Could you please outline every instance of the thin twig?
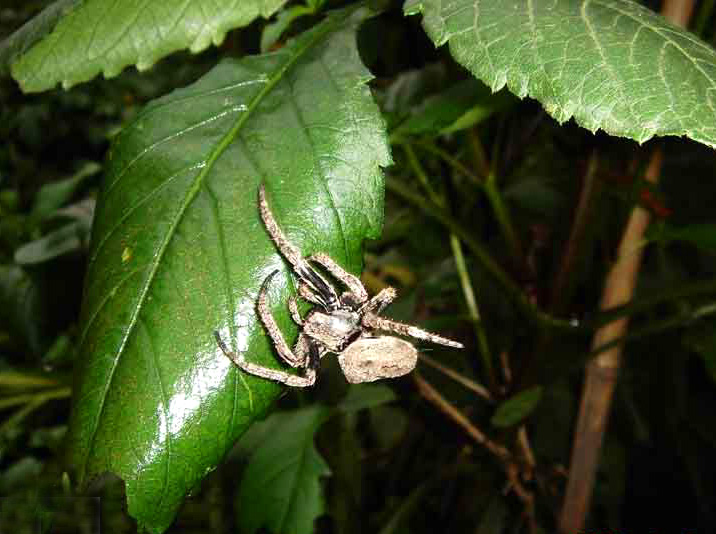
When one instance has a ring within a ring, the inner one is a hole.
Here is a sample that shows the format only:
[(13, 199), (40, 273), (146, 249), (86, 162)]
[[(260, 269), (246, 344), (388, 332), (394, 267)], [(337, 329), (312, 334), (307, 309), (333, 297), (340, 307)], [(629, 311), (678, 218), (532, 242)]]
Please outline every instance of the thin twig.
[(591, 155), (584, 175), (577, 205), (574, 215), (569, 237), (560, 264), (558, 272), (552, 284), (552, 291), (550, 301), (550, 312), (558, 314), (562, 312), (563, 304), (569, 300), (570, 288), (568, 288), (568, 281), (572, 273), (574, 264), (578, 258), (580, 245), (582, 244), (584, 235), (588, 227), (592, 212), (593, 198), (597, 189), (597, 177), (598, 159), (596, 149)]
[(424, 354), (420, 353), (419, 358), (424, 362), (433, 367), (456, 382), (475, 393), (486, 400), (493, 402), (495, 402), (488, 389), (482, 385), (445, 366)]
[(506, 387), (512, 383), (513, 376), (511, 368), (507, 351), (500, 351), (499, 358), (503, 375), (504, 382)]
[(413, 373), (413, 378), (421, 395), (427, 400), (432, 403), (441, 411), (465, 430), (468, 435), (503, 462), (507, 462), (511, 457), (511, 453), (504, 447), (492, 441), (479, 429), (461, 412), (448, 401), (434, 388), (417, 373)]
[(518, 446), (524, 458), (526, 463), (529, 467), (531, 472), (536, 467), (537, 463), (533, 452), (530, 445), (529, 439), (525, 425), (521, 425), (518, 430), (517, 436), (517, 440)]
[(480, 316), (479, 310), (475, 296), (473, 287), (470, 279), (460, 240), (454, 233), (450, 233), (450, 242), (463, 293), (468, 310), (469, 315), (473, 321), (473, 325), (484, 370), (487, 376), (488, 383), (494, 388), (497, 384), (492, 362), (492, 358), (487, 338)]

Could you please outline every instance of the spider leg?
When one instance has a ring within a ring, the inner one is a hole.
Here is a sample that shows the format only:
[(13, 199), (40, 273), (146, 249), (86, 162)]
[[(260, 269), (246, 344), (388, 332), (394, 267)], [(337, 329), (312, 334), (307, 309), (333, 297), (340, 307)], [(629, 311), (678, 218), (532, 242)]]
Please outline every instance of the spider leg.
[(293, 367), (301, 367), (305, 362), (306, 354), (294, 354), (284, 339), (282, 334), (270, 311), (267, 301), (267, 293), (268, 285), (273, 277), (278, 271), (274, 271), (265, 279), (260, 289), (257, 304), (258, 315), (274, 345), (280, 357), (287, 363)]
[(324, 267), (329, 273), (344, 284), (358, 300), (358, 304), (362, 304), (368, 300), (368, 295), (364, 287), (359, 278), (346, 271), (325, 253), (316, 253), (309, 257), (309, 260), (317, 263)]
[(393, 332), (418, 339), (456, 348), (465, 348), (462, 344), (423, 330), (414, 326), (405, 324), (378, 316), (370, 312), (364, 315), (363, 320), (364, 325), (370, 328), (389, 332)]
[(304, 282), (300, 282), (298, 288), (298, 293), (300, 297), (309, 302), (325, 307), (324, 303), (318, 296), (313, 293), (308, 285)]
[(391, 287), (386, 287), (364, 304), (360, 311), (361, 312), (371, 312), (378, 314), (397, 297), (397, 291)]
[(217, 343), (226, 356), (239, 367), (246, 372), (259, 377), (279, 382), (292, 387), (306, 387), (314, 384), (316, 377), (316, 369), (312, 366), (307, 368), (304, 376), (294, 375), (283, 371), (267, 368), (257, 364), (247, 362), (242, 354), (237, 354), (229, 351), (220, 336), (218, 332), (214, 332)]
[(298, 307), (297, 301), (295, 296), (290, 296), (288, 300), (288, 308), (291, 316), (293, 320), (297, 325), (302, 326), (303, 324), (303, 320), (300, 314)]
[(261, 217), (271, 238), (283, 256), (290, 262), (299, 278), (307, 284), (322, 300), (321, 304), (327, 311), (339, 308), (338, 296), (334, 288), (303, 258), (299, 249), (289, 242), (271, 213), (267, 203), (264, 183), (259, 185), (259, 209)]

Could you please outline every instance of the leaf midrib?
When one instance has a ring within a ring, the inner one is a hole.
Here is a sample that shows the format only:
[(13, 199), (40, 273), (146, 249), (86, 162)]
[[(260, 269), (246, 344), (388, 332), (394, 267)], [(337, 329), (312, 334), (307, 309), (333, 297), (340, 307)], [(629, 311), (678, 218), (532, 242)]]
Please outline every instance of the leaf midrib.
[(310, 49), (323, 39), (323, 37), (332, 31), (334, 25), (326, 22), (324, 26), (290, 57), (275, 73), (268, 81), (265, 87), (257, 94), (229, 132), (224, 136), (208, 159), (206, 165), (197, 176), (192, 186), (185, 196), (184, 200), (155, 255), (150, 271), (128, 324), (120, 346), (117, 352), (104, 390), (100, 398), (100, 404), (97, 415), (90, 431), (90, 436), (78, 480), (83, 483), (87, 470), (87, 466), (105, 406), (107, 395), (111, 387), (120, 358), (133, 331), (150, 287), (153, 281), (165, 252), (184, 214), (200, 189), (206, 177), (216, 161), (229, 146), (248, 119), (253, 116), (253, 112), (266, 95), (270, 92), (283, 77), (287, 70), (297, 62)]

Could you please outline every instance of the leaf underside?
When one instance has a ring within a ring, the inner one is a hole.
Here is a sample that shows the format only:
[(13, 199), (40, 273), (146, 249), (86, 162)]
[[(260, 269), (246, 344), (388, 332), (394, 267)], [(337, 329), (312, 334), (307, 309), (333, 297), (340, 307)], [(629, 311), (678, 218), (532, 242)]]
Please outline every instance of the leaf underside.
[(380, 235), (384, 188), (381, 167), (390, 163), (383, 122), (365, 84), (370, 78), (356, 51), (356, 30), (367, 11), (340, 11), (273, 54), (223, 62), (196, 83), (149, 104), (117, 137), (109, 155), (108, 170), (97, 206), (81, 318), (80, 355), (70, 427), (70, 448), (81, 484), (108, 470), (125, 479), (130, 514), (153, 532), (162, 532), (171, 522), (185, 495), (214, 467), (251, 423), (264, 415), (281, 390), (278, 384), (242, 373), (219, 350), (211, 333), (218, 329), (230, 349), (259, 364), (282, 369), (254, 312), (259, 286), (272, 270), (282, 271), (272, 281), (269, 300), (282, 330), (290, 343), (297, 332), (285, 306), (293, 285), (289, 271), (265, 232), (257, 211), (257, 187), (264, 181), (271, 210), (290, 240), (306, 255), (324, 251), (353, 273), (360, 273), (362, 240)]
[(437, 47), (447, 43), (454, 58), (495, 91), (505, 86), (520, 97), (529, 96), (541, 102), (547, 112), (561, 123), (574, 116), (577, 123), (593, 131), (601, 129), (612, 135), (632, 138), (641, 143), (656, 135), (683, 135), (712, 147), (716, 146), (716, 53), (710, 46), (651, 11), (630, 0), (531, 0), (455, 0), (447, 3), (437, 0), (407, 0), (404, 7), (406, 14), (423, 13), (423, 27)]
[(61, 18), (51, 32), (17, 58), (11, 67), (12, 75), (25, 92), (36, 92), (50, 89), (59, 83), (66, 89), (76, 84), (90, 80), (102, 72), (106, 78), (115, 76), (128, 65), (135, 65), (140, 71), (148, 69), (164, 56), (184, 48), (196, 54), (212, 45), (220, 45), (229, 30), (245, 26), (260, 16), (267, 18), (281, 7), (287, 0), (233, 0), (225, 3), (205, 0), (163, 0), (159, 2), (138, 2), (134, 0), (119, 0), (109, 3), (104, 0), (87, 0), (76, 5)]

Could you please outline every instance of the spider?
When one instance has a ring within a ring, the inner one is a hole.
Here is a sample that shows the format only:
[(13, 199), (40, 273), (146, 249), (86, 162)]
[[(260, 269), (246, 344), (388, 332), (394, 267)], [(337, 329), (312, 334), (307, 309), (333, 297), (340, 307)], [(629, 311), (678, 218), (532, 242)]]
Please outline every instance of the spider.
[[(320, 252), (305, 259), (296, 246), (289, 242), (274, 218), (267, 204), (264, 185), (260, 184), (258, 193), (260, 214), (268, 233), (282, 255), (291, 265), (298, 278), (298, 296), (317, 306), (301, 317), (295, 296), (289, 297), (288, 306), (291, 317), (301, 328), (298, 338), (292, 350), (287, 343), (270, 311), (267, 301), (267, 289), (278, 270), (274, 271), (262, 282), (257, 301), (258, 315), (282, 360), (292, 367), (302, 369), (302, 376), (248, 362), (243, 355), (230, 352), (218, 332), (214, 332), (217, 343), (226, 356), (245, 372), (294, 387), (306, 387), (314, 384), (321, 357), (328, 353), (335, 353), (348, 383), (360, 383), (401, 376), (414, 370), (417, 360), (417, 349), (410, 343), (395, 336), (379, 335), (379, 332), (390, 332), (456, 348), (463, 348), (462, 344), (409, 325), (381, 317), (380, 313), (397, 295), (395, 288), (387, 287), (371, 298), (358, 278), (347, 272), (326, 254)], [(340, 294), (312, 264), (317, 264), (348, 289)]]

